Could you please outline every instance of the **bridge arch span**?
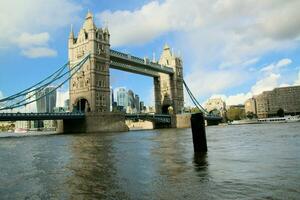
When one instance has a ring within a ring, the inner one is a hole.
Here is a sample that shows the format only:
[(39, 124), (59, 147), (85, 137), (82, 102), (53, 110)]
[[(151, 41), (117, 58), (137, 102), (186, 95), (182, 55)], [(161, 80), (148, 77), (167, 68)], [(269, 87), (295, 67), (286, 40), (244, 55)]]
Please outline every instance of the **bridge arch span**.
[(80, 97), (75, 100), (73, 105), (75, 106), (73, 108), (76, 110), (74, 111), (81, 112), (90, 112), (91, 110), (89, 101), (85, 98), (84, 97)]

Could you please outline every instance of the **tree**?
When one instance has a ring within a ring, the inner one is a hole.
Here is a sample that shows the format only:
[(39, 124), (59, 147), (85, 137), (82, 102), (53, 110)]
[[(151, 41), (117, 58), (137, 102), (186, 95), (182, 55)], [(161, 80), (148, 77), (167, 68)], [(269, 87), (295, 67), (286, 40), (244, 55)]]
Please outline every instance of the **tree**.
[(283, 109), (281, 108), (279, 108), (277, 112), (277, 116), (282, 117), (284, 117), (285, 114)]
[(236, 120), (240, 120), (244, 118), (245, 118), (245, 113), (243, 109), (239, 108), (231, 107), (233, 108), (229, 108), (226, 114), (227, 115), (227, 119), (230, 121)]
[(215, 109), (212, 110), (208, 113), (216, 116), (221, 116), (221, 115), (220, 111), (215, 108)]
[(254, 113), (253, 112), (249, 112), (248, 110), (246, 117), (250, 119), (253, 119), (254, 117)]

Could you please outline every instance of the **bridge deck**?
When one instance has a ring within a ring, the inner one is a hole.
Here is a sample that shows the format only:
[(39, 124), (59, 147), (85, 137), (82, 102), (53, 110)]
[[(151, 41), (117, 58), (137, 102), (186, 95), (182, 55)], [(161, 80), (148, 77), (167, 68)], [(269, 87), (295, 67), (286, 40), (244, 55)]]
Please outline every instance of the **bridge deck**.
[(53, 120), (72, 119), (82, 119), (86, 116), (85, 115), (84, 113), (75, 113), (69, 112), (71, 113), (0, 113), (0, 121), (21, 121), (40, 120)]
[(125, 119), (130, 120), (144, 120), (157, 122), (162, 123), (170, 124), (171, 122), (171, 117), (170, 115), (160, 114), (151, 114), (143, 113), (141, 114), (125, 114)]
[(144, 59), (117, 51), (113, 50), (110, 50), (111, 67), (114, 68), (126, 71), (154, 77), (158, 76), (158, 73), (174, 74), (174, 72), (173, 68), (161, 65), (157, 63), (152, 62), (148, 59), (146, 58)]

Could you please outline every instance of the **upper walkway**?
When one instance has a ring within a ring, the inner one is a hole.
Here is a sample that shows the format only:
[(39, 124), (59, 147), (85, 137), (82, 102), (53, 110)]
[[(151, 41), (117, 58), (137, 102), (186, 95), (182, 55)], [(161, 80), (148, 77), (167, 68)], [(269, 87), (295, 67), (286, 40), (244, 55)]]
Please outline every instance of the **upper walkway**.
[(151, 62), (148, 58), (144, 58), (144, 59), (117, 51), (115, 50), (110, 50), (110, 61), (111, 59), (110, 67), (116, 69), (118, 69), (124, 71), (131, 72), (143, 75), (154, 77), (159, 77), (158, 73), (173, 74), (174, 74), (174, 72), (173, 68), (158, 64), (159, 63)]

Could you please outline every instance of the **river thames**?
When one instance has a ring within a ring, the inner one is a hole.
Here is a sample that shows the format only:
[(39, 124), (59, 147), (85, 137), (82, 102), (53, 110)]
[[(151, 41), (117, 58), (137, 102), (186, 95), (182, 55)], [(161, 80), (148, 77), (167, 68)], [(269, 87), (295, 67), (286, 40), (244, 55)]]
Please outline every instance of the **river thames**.
[(57, 135), (10, 138), (0, 138), (0, 199), (300, 199), (300, 123), (287, 123), (283, 124), (268, 124), (207, 127), (208, 154), (194, 156), (191, 129), (173, 129), (138, 131), (121, 133)]

